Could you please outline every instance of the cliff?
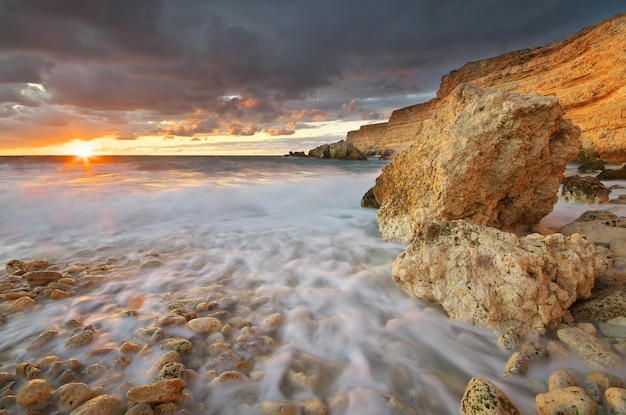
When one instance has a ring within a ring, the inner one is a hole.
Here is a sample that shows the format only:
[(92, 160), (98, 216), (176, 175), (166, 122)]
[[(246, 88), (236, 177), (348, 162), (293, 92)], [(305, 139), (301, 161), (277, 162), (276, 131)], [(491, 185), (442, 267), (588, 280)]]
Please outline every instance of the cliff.
[(388, 149), (402, 150), (412, 144), (422, 129), (425, 121), (431, 119), (442, 99), (449, 95), (459, 84), (469, 82), (477, 86), (495, 88), (507, 92), (529, 93), (534, 92), (544, 95), (555, 95), (566, 111), (565, 117), (570, 119), (583, 130), (580, 138), (584, 149), (579, 155), (581, 159), (597, 155), (607, 162), (626, 162), (626, 14), (619, 14), (562, 40), (540, 47), (511, 52), (484, 60), (469, 63), (443, 77), (436, 97), (427, 102), (396, 110), (392, 114), (388, 122), (371, 125), (348, 133), (347, 140), (366, 153)]

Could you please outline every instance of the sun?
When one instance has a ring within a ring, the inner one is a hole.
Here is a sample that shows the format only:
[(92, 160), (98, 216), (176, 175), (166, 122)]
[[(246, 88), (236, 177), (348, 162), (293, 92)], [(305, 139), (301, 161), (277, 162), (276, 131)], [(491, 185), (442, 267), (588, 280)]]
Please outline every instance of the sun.
[(83, 159), (87, 159), (93, 155), (93, 149), (91, 146), (85, 145), (77, 145), (72, 151), (73, 155), (75, 155), (75, 156)]

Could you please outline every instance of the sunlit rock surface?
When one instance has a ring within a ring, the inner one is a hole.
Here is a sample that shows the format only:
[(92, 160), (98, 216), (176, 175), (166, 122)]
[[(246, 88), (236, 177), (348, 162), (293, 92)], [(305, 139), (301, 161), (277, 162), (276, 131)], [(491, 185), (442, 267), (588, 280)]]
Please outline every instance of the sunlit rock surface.
[(467, 83), (458, 87), (442, 101), (437, 114), (430, 120), (413, 145), (397, 155), (376, 180), (374, 194), (381, 207), (378, 212), (379, 229), (385, 239), (407, 241), (411, 239), (414, 227), (423, 221), (462, 219), (503, 229), (510, 229), (519, 225), (532, 225), (551, 212), (558, 198), (557, 193), (567, 163), (578, 151), (580, 130), (569, 121), (563, 118), (563, 110), (555, 97), (546, 97), (535, 94), (522, 95), (478, 88)]
[(510, 92), (528, 93), (535, 92), (544, 95), (555, 95), (566, 110), (566, 116), (582, 129), (583, 150), (579, 157), (593, 157), (596, 153), (604, 160), (614, 162), (626, 162), (626, 73), (623, 69), (626, 65), (626, 14), (620, 14), (581, 31), (567, 38), (544, 46), (516, 51), (479, 61), (469, 63), (443, 77), (437, 96), (430, 101), (394, 111), (388, 122), (364, 126), (348, 133), (347, 140), (363, 151), (380, 151), (387, 148), (399, 150), (407, 147), (420, 139), (420, 135), (429, 119), (438, 114), (440, 104), (462, 83), (469, 82), (482, 87), (489, 87)]
[(462, 221), (446, 222), (427, 222), (418, 227), (413, 241), (393, 264), (392, 275), (395, 282), (406, 291), (422, 299), (441, 305), (451, 318), (473, 325), (500, 330), (515, 327), (543, 334), (548, 328), (554, 328), (565, 318), (570, 318), (568, 309), (576, 300), (589, 297), (597, 274), (605, 266), (597, 262), (595, 244), (581, 237), (567, 237), (559, 233), (546, 236), (535, 234), (520, 238), (514, 234), (500, 231), (494, 228)]

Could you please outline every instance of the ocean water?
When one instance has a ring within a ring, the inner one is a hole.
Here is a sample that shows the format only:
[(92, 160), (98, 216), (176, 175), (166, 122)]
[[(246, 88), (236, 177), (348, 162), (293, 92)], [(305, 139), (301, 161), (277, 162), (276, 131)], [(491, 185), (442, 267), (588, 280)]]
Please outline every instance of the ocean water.
[[(501, 376), (509, 354), (499, 351), (494, 333), (449, 320), (442, 311), (402, 292), (391, 280), (391, 265), (405, 245), (380, 240), (374, 210), (360, 208), (360, 198), (373, 184), (386, 162), (376, 160), (349, 162), (273, 157), (111, 157), (86, 160), (70, 157), (0, 157), (0, 265), (14, 259), (46, 258), (53, 264), (110, 264), (101, 281), (87, 291), (65, 299), (45, 301), (26, 312), (11, 314), (0, 328), (0, 371), (14, 371), (16, 362), (37, 362), (47, 355), (80, 359), (87, 365), (100, 362), (109, 368), (115, 355), (90, 354), (95, 347), (114, 348), (142, 327), (151, 327), (168, 302), (192, 298), (212, 302), (220, 291), (241, 307), (229, 307), (232, 319), (248, 319), (256, 333), (272, 336), (279, 344), (261, 355), (248, 354), (247, 372), (256, 393), (245, 405), (209, 388), (210, 378), (188, 380), (188, 388), (196, 403), (204, 403), (205, 413), (255, 413), (255, 404), (267, 400), (301, 400), (314, 397), (323, 401), (332, 414), (403, 414), (402, 404), (421, 414), (458, 414), (464, 386), (472, 376), (485, 376), (506, 392), (523, 413), (534, 413), (534, 396), (528, 379), (545, 379), (560, 363), (556, 361), (533, 367), (526, 378)], [(44, 349), (30, 350), (26, 345), (47, 328), (61, 331), (70, 318), (98, 328), (95, 343), (80, 349), (67, 349), (63, 338), (50, 342)], [(149, 382), (146, 371), (163, 352), (156, 344), (146, 358), (135, 357), (128, 367), (89, 380), (89, 384), (114, 392), (125, 382), (135, 385)], [(590, 207), (559, 204), (545, 222), (550, 226), (564, 225)], [(200, 374), (212, 369), (205, 354), (187, 365)], [(285, 317), (278, 329), (264, 329), (263, 319), (277, 313)], [(182, 326), (164, 327), (165, 337), (194, 335)], [(136, 317), (119, 317), (140, 298)], [(158, 258), (160, 267), (141, 268), (141, 263)]]

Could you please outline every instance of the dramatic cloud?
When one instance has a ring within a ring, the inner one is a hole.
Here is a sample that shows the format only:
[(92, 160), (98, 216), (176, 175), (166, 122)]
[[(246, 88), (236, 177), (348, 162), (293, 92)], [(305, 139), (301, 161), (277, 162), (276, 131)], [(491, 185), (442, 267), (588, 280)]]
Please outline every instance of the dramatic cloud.
[(374, 0), (277, 0), (257, 1), (235, 0), (135, 0), (0, 0), (0, 148), (26, 147), (63, 142), (73, 138), (91, 139), (105, 135), (131, 141), (146, 135), (195, 138), (215, 135), (250, 136), (263, 132), (269, 136), (290, 136), (323, 120), (368, 121), (385, 119), (391, 110), (431, 98), (442, 76), (464, 63), (521, 48), (538, 46), (569, 35), (626, 9), (621, 1), (555, 0), (506, 1), (426, 0), (381, 2)]

